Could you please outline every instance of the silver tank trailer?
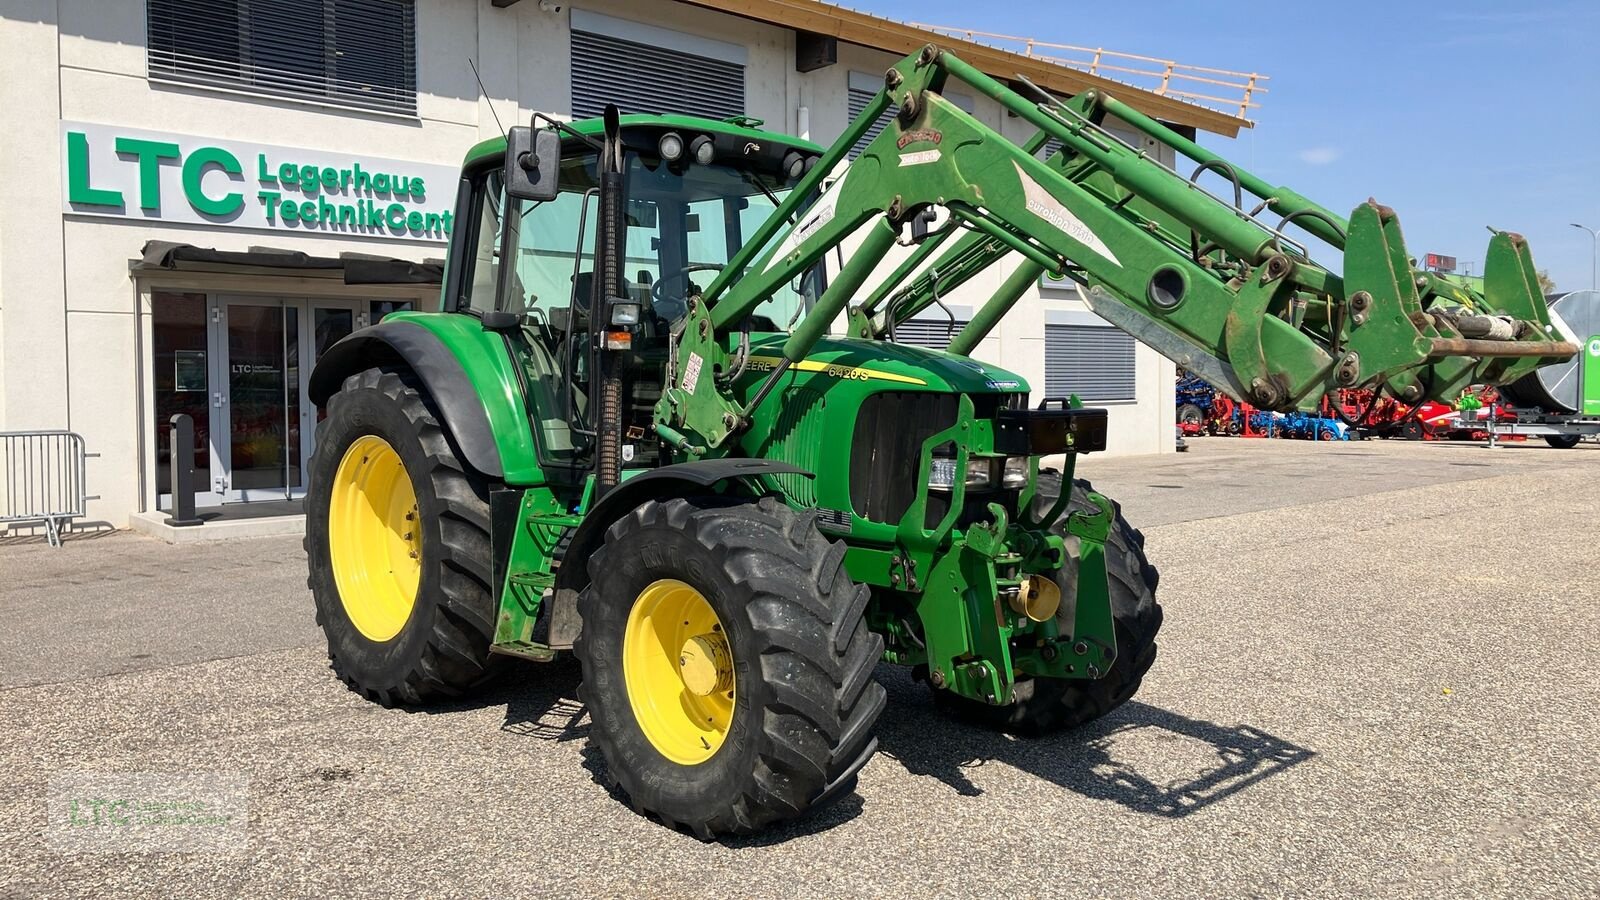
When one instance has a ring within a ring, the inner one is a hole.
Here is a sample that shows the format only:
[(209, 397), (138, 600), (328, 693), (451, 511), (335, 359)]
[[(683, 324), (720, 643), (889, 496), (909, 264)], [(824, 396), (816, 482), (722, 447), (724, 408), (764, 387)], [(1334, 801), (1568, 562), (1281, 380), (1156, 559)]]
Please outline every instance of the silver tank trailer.
[[(1580, 398), (1580, 366), (1584, 353), (1580, 352), (1567, 361), (1545, 366), (1501, 389), (1502, 395), (1518, 407), (1538, 409), (1551, 414), (1573, 414), (1579, 412)], [(1552, 323), (1566, 340), (1581, 347), (1591, 336), (1600, 335), (1600, 290), (1581, 290), (1564, 294), (1550, 303), (1549, 310)]]

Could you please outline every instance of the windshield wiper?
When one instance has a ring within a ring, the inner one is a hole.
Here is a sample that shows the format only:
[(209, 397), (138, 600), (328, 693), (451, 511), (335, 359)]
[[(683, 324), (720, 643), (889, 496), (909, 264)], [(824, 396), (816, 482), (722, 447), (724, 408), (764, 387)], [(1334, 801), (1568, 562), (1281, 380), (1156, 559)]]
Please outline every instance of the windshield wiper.
[[(776, 209), (780, 204), (779, 198), (763, 183), (759, 180), (753, 177), (751, 173), (747, 170), (740, 170), (741, 179), (758, 188), (769, 200)], [(792, 215), (787, 218), (791, 225), (796, 223), (796, 218)]]

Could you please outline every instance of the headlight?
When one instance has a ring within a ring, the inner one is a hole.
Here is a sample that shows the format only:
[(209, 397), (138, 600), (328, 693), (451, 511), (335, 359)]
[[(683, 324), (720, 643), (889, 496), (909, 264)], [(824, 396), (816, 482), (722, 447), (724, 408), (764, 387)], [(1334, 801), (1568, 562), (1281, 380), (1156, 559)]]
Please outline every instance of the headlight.
[(658, 150), (660, 157), (668, 162), (675, 162), (683, 156), (684, 146), (682, 138), (675, 132), (668, 132), (659, 139)]
[(703, 165), (708, 165), (714, 160), (715, 148), (713, 139), (707, 135), (700, 135), (693, 140), (690, 145), (690, 151), (696, 162)]
[[(967, 463), (964, 482), (967, 489), (984, 489), (992, 486), (993, 478), (994, 460), (986, 458), (973, 458)], [(952, 458), (936, 457), (930, 461), (928, 485), (933, 490), (949, 490), (953, 487), (956, 471), (956, 460)]]
[(1008, 457), (1005, 461), (1002, 478), (1002, 487), (1009, 489), (1021, 488), (1026, 485), (1029, 475), (1029, 457), (1023, 456)]
[(992, 484), (993, 476), (993, 461), (989, 459), (971, 459), (967, 465), (965, 483), (967, 488), (987, 488)]
[(612, 302), (611, 307), (611, 324), (618, 326), (637, 325), (640, 321), (641, 305), (637, 303), (623, 302)]

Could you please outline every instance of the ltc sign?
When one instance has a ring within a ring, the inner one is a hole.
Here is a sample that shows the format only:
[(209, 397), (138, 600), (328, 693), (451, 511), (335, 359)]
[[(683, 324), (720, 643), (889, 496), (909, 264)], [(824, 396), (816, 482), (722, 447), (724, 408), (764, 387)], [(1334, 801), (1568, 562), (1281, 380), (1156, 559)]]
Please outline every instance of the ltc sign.
[(444, 242), (452, 229), (456, 170), (448, 167), (350, 154), (342, 154), (62, 121), (63, 207), (65, 213), (136, 220), (290, 232), (327, 237), (342, 236)]

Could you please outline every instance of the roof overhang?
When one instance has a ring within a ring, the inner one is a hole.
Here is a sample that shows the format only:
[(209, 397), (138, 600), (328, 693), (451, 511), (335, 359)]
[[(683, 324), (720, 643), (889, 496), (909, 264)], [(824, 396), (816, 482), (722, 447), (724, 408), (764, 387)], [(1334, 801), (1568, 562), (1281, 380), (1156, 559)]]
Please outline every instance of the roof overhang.
[(313, 256), (300, 251), (263, 247), (252, 247), (244, 251), (221, 250), (168, 241), (148, 241), (142, 249), (140, 258), (130, 266), (134, 273), (157, 271), (273, 272), (341, 279), (347, 285), (431, 285), (442, 283), (443, 262), (431, 260), (420, 262), (361, 253), (345, 252), (336, 257)]
[(829, 36), (845, 42), (906, 56), (933, 42), (997, 79), (1007, 80), (1022, 76), (1054, 94), (1074, 95), (1093, 88), (1105, 92), (1162, 121), (1230, 137), (1236, 136), (1240, 128), (1252, 127), (1248, 120), (1075, 69), (975, 42), (938, 33), (815, 0), (679, 0), (686, 3), (796, 30)]

